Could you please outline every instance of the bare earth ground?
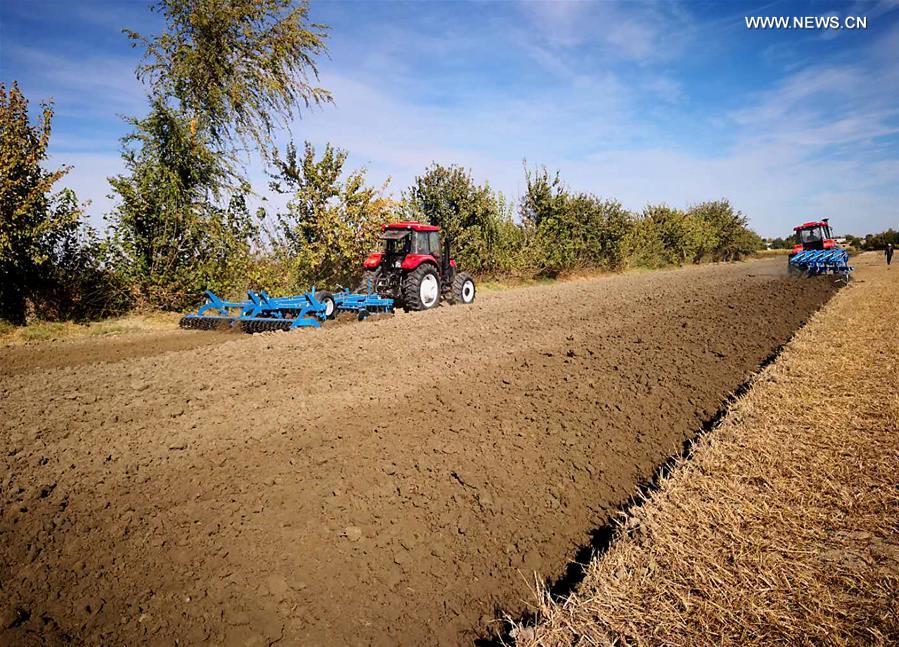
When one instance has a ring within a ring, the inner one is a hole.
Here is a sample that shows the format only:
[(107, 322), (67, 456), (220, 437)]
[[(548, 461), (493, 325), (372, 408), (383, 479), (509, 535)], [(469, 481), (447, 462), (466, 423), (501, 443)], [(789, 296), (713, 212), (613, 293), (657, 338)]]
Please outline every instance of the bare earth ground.
[(33, 365), (0, 349), (0, 376), (0, 558), (1, 644), (87, 642), (105, 645), (210, 641), (229, 644), (454, 644), (469, 641), (493, 619), (498, 608), (516, 614), (530, 599), (534, 572), (556, 578), (574, 553), (653, 470), (717, 411), (721, 403), (835, 291), (828, 280), (790, 280), (781, 259), (547, 285), (484, 295), (473, 305), (299, 332), (234, 337), (210, 347), (200, 330), (171, 333), (186, 345), (158, 355), (159, 337), (147, 336), (152, 351), (114, 352), (105, 363), (63, 362), (49, 367), (38, 351)]
[(172, 324), (172, 329), (167, 331), (140, 333), (129, 333), (99, 338), (87, 337), (67, 340), (11, 344), (0, 347), (0, 377), (44, 369), (79, 366), (101, 362), (116, 362), (129, 359), (152, 356), (222, 343), (234, 339), (230, 334), (212, 332), (207, 335), (185, 335), (178, 328), (176, 319)]
[(679, 464), (657, 492), (625, 520), (618, 539), (606, 553), (592, 562), (578, 590), (563, 603), (543, 604), (539, 625), (514, 629), (517, 644), (532, 647), (617, 644), (730, 645), (899, 645), (899, 302), (899, 268), (887, 269), (881, 255), (867, 254), (854, 260), (857, 278), (826, 305), (762, 373), (717, 428), (698, 442), (690, 459)]

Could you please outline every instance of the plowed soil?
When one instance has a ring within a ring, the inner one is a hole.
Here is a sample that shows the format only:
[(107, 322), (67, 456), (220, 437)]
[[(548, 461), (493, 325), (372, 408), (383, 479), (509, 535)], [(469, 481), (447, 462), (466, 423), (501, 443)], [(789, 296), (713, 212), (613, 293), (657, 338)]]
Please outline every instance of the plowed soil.
[[(472, 641), (500, 608), (514, 614), (530, 599), (534, 574), (557, 578), (574, 553), (655, 468), (718, 410), (724, 400), (834, 292), (830, 281), (787, 278), (783, 259), (622, 276), (483, 294), (474, 305), (288, 333), (228, 338), (214, 346), (110, 357), (114, 361), (30, 366), (17, 357), (16, 371), (0, 372), (0, 501), (0, 643), (185, 644), (458, 644)], [(186, 341), (209, 333), (176, 331)]]

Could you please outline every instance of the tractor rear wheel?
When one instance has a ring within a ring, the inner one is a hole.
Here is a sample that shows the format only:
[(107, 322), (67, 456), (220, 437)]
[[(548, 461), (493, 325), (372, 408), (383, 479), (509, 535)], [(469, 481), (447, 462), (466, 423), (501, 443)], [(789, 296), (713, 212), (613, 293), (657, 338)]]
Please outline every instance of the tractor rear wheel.
[(467, 272), (461, 272), (456, 275), (453, 281), (450, 295), (452, 304), (469, 304), (474, 301), (476, 293), (476, 288), (474, 280)]
[(372, 271), (365, 271), (360, 284), (356, 291), (357, 294), (361, 294), (376, 293), (380, 269)]
[(440, 287), (438, 275), (435, 267), (428, 263), (424, 263), (408, 274), (405, 278), (403, 288), (403, 304), (405, 309), (418, 311), (430, 309), (437, 306), (440, 300)]

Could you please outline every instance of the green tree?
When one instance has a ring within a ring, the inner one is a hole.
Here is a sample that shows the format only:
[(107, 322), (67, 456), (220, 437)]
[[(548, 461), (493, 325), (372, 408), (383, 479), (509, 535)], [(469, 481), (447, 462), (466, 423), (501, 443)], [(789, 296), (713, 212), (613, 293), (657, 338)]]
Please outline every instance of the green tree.
[[(515, 242), (508, 237), (516, 234), (509, 226), (512, 222), (511, 210), (502, 195), (493, 192), (488, 183), (477, 185), (470, 172), (459, 166), (452, 165), (448, 167), (434, 163), (403, 193), (403, 207), (407, 218), (423, 221), (440, 227), (443, 233), (451, 242), (452, 252), (460, 267), (473, 272), (496, 272), (506, 270), (512, 262), (510, 255), (514, 253)], [(504, 233), (507, 239), (500, 239)]]
[(315, 148), (307, 142), (301, 157), (293, 144), (288, 144), (284, 157), (275, 156), (272, 189), (291, 196), (285, 211), (276, 214), (274, 224), (270, 228), (270, 243), (276, 253), (289, 268), (293, 281), (291, 288), (305, 290), (314, 284), (318, 287), (355, 286), (362, 272), (362, 259), (376, 247), (382, 225), (390, 220), (395, 208), (395, 202), (385, 195), (385, 187), (377, 188), (366, 185), (365, 168), (346, 173), (344, 169), (348, 152), (327, 145), (317, 161)]
[(791, 249), (794, 243), (794, 238), (791, 236), (781, 238), (783, 237), (776, 237), (770, 241), (770, 248), (779, 250), (786, 249)]
[(228, 292), (236, 289), (244, 278), (255, 228), (242, 194), (234, 193), (221, 207), (224, 172), (206, 136), (194, 130), (194, 122), (181, 111), (156, 100), (147, 118), (130, 120), (134, 131), (123, 139), (123, 159), (128, 173), (108, 179), (120, 200), (110, 219), (115, 260), (125, 279), (135, 287), (141, 300), (155, 306), (178, 309), (193, 304), (205, 288)]
[(857, 250), (862, 248), (863, 243), (863, 239), (854, 235), (850, 234), (846, 236), (846, 242), (847, 246), (851, 247)]
[(635, 221), (627, 240), (626, 244), (627, 262), (629, 266), (655, 269), (663, 267), (669, 263), (669, 253), (662, 240), (657, 224), (652, 218), (648, 218), (641, 214)]
[(895, 247), (899, 247), (899, 232), (891, 228), (885, 231), (875, 234), (868, 234), (865, 239), (863, 246), (863, 250), (881, 250), (885, 248), (887, 244), (891, 244)]
[(315, 57), (324, 53), (325, 27), (307, 23), (308, 5), (287, 0), (158, 0), (152, 7), (164, 17), (165, 29), (160, 35), (146, 36), (125, 29), (134, 46), (144, 46), (145, 53), (136, 75), (150, 87), (151, 109), (147, 118), (130, 120), (134, 132), (124, 139), (123, 156), (128, 173), (109, 180), (120, 202), (111, 217), (116, 264), (144, 301), (165, 308), (181, 308), (194, 302), (203, 287), (232, 292), (254, 278), (249, 269), (256, 227), (244, 200), (250, 189), (234, 165), (244, 147), (255, 144), (267, 159), (274, 129), (294, 118), (300, 105), (307, 107), (331, 100), (329, 93), (313, 84), (317, 77)]
[(153, 6), (164, 18), (167, 27), (162, 34), (148, 36), (124, 29), (133, 45), (145, 47), (144, 59), (137, 69), (138, 78), (147, 82), (156, 98), (175, 99), (186, 116), (197, 121), (197, 128), (207, 132), (214, 148), (225, 150), (236, 144), (255, 144), (264, 156), (268, 153), (275, 128), (286, 123), (296, 115), (299, 106), (311, 107), (332, 100), (328, 91), (315, 85), (318, 79), (316, 57), (325, 54), (326, 26), (308, 23), (308, 3), (288, 0), (158, 0)]
[(614, 270), (620, 269), (626, 263), (628, 240), (634, 225), (634, 217), (617, 201), (603, 199), (588, 193), (572, 193), (561, 183), (558, 173), (551, 177), (545, 167), (532, 172), (526, 168), (527, 190), (521, 201), (520, 212), (526, 227), (531, 229), (531, 258), (539, 273), (554, 276), (569, 270), (592, 268)]
[(701, 225), (693, 214), (689, 213), (663, 205), (650, 205), (644, 209), (642, 217), (651, 221), (663, 246), (663, 259), (665, 263), (679, 265), (693, 261), (701, 244)]
[(690, 208), (687, 213), (700, 223), (700, 245), (697, 251), (696, 260), (732, 261), (740, 259), (762, 248), (763, 244), (760, 237), (748, 228), (746, 217), (739, 211), (734, 209), (727, 199), (704, 202)]
[(78, 229), (82, 211), (73, 192), (69, 190), (53, 191), (54, 186), (69, 170), (69, 166), (49, 171), (41, 166), (46, 161), (53, 114), (52, 106), (44, 103), (37, 124), (29, 121), (27, 100), (14, 82), (9, 89), (0, 83), (0, 317), (16, 324), (25, 324), (26, 300), (50, 265), (58, 243)]

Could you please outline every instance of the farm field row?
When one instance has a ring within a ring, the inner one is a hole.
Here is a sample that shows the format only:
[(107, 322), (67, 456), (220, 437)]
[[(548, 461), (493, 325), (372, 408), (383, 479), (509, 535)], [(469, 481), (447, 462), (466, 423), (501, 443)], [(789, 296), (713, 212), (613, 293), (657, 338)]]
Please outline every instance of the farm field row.
[(649, 500), (626, 517), (610, 550), (590, 564), (578, 590), (562, 603), (543, 602), (537, 626), (515, 629), (518, 646), (558, 647), (579, 644), (851, 644), (886, 645), (899, 643), (899, 500), (895, 486), (899, 461), (899, 270), (888, 270), (878, 253), (855, 258), (855, 280), (816, 314), (737, 401), (719, 427), (703, 437)]
[(529, 603), (534, 574), (555, 579), (575, 553), (655, 469), (717, 412), (722, 403), (836, 291), (830, 280), (790, 280), (783, 258), (559, 283), (484, 294), (472, 305), (288, 333), (213, 339), (200, 331), (174, 331), (165, 349), (156, 333), (128, 336), (129, 349), (103, 352), (104, 338), (59, 344), (55, 361), (14, 348), (0, 349), (0, 366), (6, 366), (0, 389), (0, 497), (0, 578), (3, 582), (5, 641), (94, 642), (111, 645), (157, 641), (310, 644), (456, 644), (489, 631), (499, 608), (514, 615)]

